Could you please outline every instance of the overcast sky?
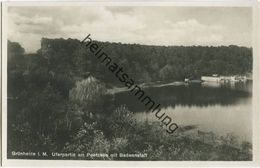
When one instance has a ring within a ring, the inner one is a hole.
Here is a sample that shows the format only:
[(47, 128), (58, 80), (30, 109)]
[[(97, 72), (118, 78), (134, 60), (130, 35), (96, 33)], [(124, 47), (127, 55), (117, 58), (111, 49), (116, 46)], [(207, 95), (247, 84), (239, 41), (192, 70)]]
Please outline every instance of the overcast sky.
[(236, 45), (252, 47), (252, 12), (251, 8), (245, 7), (156, 7), (69, 7), (9, 7), (8, 12), (8, 38), (12, 41), (18, 42), (25, 48), (26, 52), (34, 52), (40, 48), (40, 41), (42, 37), (57, 38), (75, 38), (82, 40), (86, 35), (90, 34), (94, 40), (128, 43), (135, 43), (151, 45), (211, 45), (215, 46), (222, 45)]

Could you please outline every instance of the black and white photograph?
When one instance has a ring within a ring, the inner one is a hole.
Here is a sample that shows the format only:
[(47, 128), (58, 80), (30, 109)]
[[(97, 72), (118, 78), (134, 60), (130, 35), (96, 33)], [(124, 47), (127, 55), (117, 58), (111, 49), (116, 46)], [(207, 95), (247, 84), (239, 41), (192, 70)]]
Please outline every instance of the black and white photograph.
[(122, 5), (101, 3), (89, 5), (66, 5), (56, 4), (40, 5), (27, 3), (27, 5), (6, 5), (5, 24), (6, 42), (6, 71), (6, 91), (6, 97), (1, 96), (7, 102), (3, 117), (6, 117), (5, 138), (6, 146), (2, 146), (8, 160), (29, 160), (130, 161), (253, 161), (254, 110), (253, 105), (253, 75), (253, 38), (253, 6), (210, 6), (152, 5), (147, 4), (137, 5)]

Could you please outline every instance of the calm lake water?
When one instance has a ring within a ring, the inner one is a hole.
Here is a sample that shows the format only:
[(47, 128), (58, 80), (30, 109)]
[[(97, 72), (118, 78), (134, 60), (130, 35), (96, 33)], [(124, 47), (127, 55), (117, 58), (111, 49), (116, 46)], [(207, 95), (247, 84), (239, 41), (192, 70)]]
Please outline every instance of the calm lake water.
[[(157, 87), (145, 89), (146, 94), (150, 96), (157, 103), (161, 104), (162, 111), (172, 118), (177, 125), (196, 125), (199, 130), (208, 132), (211, 131), (220, 136), (225, 135), (228, 133), (232, 133), (240, 138), (240, 140), (246, 140), (252, 142), (252, 82), (251, 81), (244, 83), (233, 83), (229, 84), (209, 83), (202, 83), (202, 85), (191, 85), (173, 86)], [(158, 121), (158, 120), (153, 113), (147, 111), (144, 104), (140, 103), (135, 96), (128, 92), (123, 92), (115, 94), (115, 101), (116, 105), (120, 105), (125, 104), (130, 110), (134, 112), (137, 119), (142, 120), (151, 120)]]

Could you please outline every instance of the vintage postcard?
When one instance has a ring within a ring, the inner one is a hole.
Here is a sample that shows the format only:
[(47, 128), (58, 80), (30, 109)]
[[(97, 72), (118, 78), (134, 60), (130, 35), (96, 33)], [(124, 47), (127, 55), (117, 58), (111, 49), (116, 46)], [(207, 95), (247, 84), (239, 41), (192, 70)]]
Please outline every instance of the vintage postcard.
[(201, 2), (108, 2), (55, 2), (12, 2), (2, 3), (2, 144), (2, 165), (118, 165), (122, 166), (147, 165), (159, 166), (176, 165), (208, 165), (241, 165), (253, 166), (259, 164), (259, 70), (258, 29), (259, 17), (257, 1), (249, 1), (221, 3)]

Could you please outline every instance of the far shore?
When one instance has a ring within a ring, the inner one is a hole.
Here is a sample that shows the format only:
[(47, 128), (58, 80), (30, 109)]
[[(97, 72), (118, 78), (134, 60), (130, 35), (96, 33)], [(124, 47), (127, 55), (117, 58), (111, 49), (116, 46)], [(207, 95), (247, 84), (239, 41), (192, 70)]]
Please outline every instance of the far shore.
[[(177, 81), (166, 83), (161, 82), (163, 81), (156, 81), (158, 82), (145, 83), (137, 84), (141, 89), (150, 88), (156, 88), (168, 86), (178, 86), (189, 85), (190, 83), (183, 81)], [(110, 94), (115, 94), (128, 91), (131, 90), (126, 87), (112, 87), (114, 88), (107, 89), (107, 93)], [(206, 81), (202, 81), (202, 84), (208, 84), (206, 85), (213, 87), (217, 87), (214, 85), (220, 83), (218, 82), (212, 82)], [(250, 78), (248, 81), (252, 81)], [(233, 83), (235, 82), (230, 82)]]
[[(159, 82), (147, 83), (143, 83), (138, 85), (140, 88), (144, 89), (146, 88), (157, 87), (172, 86), (176, 86), (187, 85), (187, 83), (183, 81), (176, 81), (168, 83), (160, 83), (160, 81)], [(130, 90), (126, 87), (115, 87), (110, 89), (109, 90), (108, 88), (107, 93), (111, 94), (115, 94), (117, 93), (129, 91)]]

